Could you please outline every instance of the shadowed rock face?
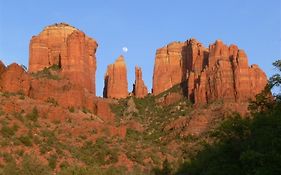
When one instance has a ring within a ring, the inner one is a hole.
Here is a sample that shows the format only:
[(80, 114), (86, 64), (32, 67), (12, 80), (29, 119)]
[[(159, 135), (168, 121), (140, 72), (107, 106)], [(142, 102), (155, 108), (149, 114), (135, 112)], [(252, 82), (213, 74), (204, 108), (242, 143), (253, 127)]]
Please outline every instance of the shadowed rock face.
[(140, 68), (136, 66), (135, 69), (135, 81), (133, 89), (133, 93), (137, 98), (141, 98), (145, 97), (148, 93), (148, 91), (146, 85), (145, 85), (143, 80), (142, 77), (142, 72), (141, 68)]
[(156, 95), (180, 83), (186, 83), (188, 89), (186, 89), (188, 98), (195, 102), (197, 104), (203, 104), (211, 101), (220, 99), (226, 101), (244, 102), (247, 101), (263, 90), (267, 82), (267, 78), (264, 72), (256, 65), (248, 66), (248, 60), (245, 52), (234, 45), (227, 46), (222, 41), (218, 40), (207, 49), (202, 46), (199, 42), (194, 39), (191, 39), (183, 43), (172, 43), (165, 47), (157, 50), (155, 61), (153, 80), (153, 94)]
[(96, 60), (95, 53), (98, 45), (95, 40), (88, 37), (82, 32), (75, 28), (64, 23), (60, 23), (46, 27), (38, 36), (33, 36), (30, 43), (29, 72), (36, 72), (42, 70), (46, 67), (49, 67), (53, 65), (58, 65), (61, 69), (61, 74), (69, 78), (73, 83), (82, 85), (84, 87), (91, 93), (95, 94), (95, 82)]
[(105, 98), (113, 98), (117, 99), (126, 98), (128, 95), (128, 90), (127, 73), (126, 64), (123, 56), (121, 56), (114, 62), (116, 63), (108, 65), (107, 70), (105, 76), (105, 83), (104, 90), (103, 94)]

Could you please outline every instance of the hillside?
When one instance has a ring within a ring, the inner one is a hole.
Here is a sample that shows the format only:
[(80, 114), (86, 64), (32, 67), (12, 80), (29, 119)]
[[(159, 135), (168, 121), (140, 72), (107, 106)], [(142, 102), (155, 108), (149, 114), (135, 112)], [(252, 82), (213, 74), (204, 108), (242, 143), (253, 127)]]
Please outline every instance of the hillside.
[(142, 69), (136, 65), (135, 72), (136, 81), (132, 92), (128, 92), (127, 70), (125, 58), (121, 56), (116, 59), (115, 63), (108, 65), (104, 80), (104, 98), (97, 97), (95, 86), (95, 72), (97, 68), (95, 53), (98, 47), (97, 42), (78, 29), (65, 23), (60, 23), (46, 27), (41, 33), (31, 38), (29, 65), (28, 69), (15, 63), (7, 66), (1, 62), (0, 67), (0, 174), (106, 174), (172, 174), (183, 168), (183, 164), (193, 161), (196, 155), (203, 150), (205, 145), (216, 143), (216, 139), (212, 135), (223, 123), (234, 116), (240, 116), (244, 119), (251, 118), (252, 114), (248, 108), (250, 100), (255, 100), (256, 96), (264, 90), (268, 82), (265, 73), (256, 65), (248, 65), (248, 59), (245, 52), (234, 45), (227, 46), (220, 39), (206, 48), (195, 39), (190, 39), (184, 42), (173, 42), (157, 50), (155, 60), (152, 93), (149, 92), (142, 78)]

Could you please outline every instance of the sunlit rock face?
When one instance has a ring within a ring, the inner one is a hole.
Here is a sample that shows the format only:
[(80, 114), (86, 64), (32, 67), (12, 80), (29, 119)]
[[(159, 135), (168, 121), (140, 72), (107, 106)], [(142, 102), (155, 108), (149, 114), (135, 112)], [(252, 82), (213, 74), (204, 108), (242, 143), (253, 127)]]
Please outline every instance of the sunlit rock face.
[(148, 93), (148, 91), (146, 85), (144, 83), (142, 76), (142, 70), (141, 68), (136, 66), (135, 69), (135, 82), (133, 86), (133, 92), (134, 96), (138, 98), (142, 98), (146, 96)]
[(4, 64), (0, 64), (0, 91), (5, 92), (20, 93), (24, 93), (22, 94), (27, 95), (29, 94), (30, 84), (30, 78), (27, 72), (19, 65), (15, 63), (14, 63), (10, 65), (6, 67), (5, 68)]
[(153, 94), (156, 95), (178, 84), (184, 84), (184, 90), (189, 99), (197, 104), (204, 104), (215, 100), (219, 100), (241, 102), (245, 102), (252, 98), (257, 94), (262, 91), (267, 83), (267, 78), (265, 73), (256, 65), (248, 66), (248, 59), (244, 51), (233, 45), (227, 46), (220, 40), (218, 40), (213, 44), (206, 48), (195, 39), (191, 39), (184, 42), (173, 42), (164, 47), (157, 50), (155, 61), (153, 79)]
[(108, 65), (107, 70), (105, 76), (104, 85), (104, 90), (103, 94), (105, 98), (113, 98), (117, 99), (126, 98), (128, 95), (128, 87), (127, 74), (127, 70), (125, 60), (123, 56), (119, 56), (121, 57), (118, 57), (114, 64), (112, 64)]
[(93, 39), (87, 36), (81, 31), (69, 25), (64, 23), (60, 23), (46, 27), (39, 35), (33, 36), (30, 42), (29, 72), (36, 72), (42, 70), (46, 67), (49, 67), (53, 65), (58, 65), (61, 69), (61, 74), (69, 78), (73, 83), (82, 85), (84, 87), (91, 93), (95, 94), (95, 83), (96, 61), (95, 53), (97, 48), (97, 42)]

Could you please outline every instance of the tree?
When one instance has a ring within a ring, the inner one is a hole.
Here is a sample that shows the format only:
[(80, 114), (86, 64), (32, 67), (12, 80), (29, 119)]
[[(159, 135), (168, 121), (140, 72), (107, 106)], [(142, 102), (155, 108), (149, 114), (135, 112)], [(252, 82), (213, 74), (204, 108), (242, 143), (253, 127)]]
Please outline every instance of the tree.
[[(281, 85), (280, 72), (270, 77), (269, 82), (264, 91), (256, 96), (256, 100), (254, 100), (248, 108), (252, 110), (250, 118), (242, 118), (237, 115), (223, 122), (214, 135), (214, 144), (207, 144), (204, 149), (199, 152), (190, 162), (187, 162), (180, 168), (179, 173), (183, 172), (194, 175), (200, 174), (209, 175), (222, 175), (226, 174), (231, 175), (247, 175), (251, 174), (256, 175), (277, 175), (281, 174), (281, 110), (280, 91), (274, 96), (269, 96), (271, 89)], [(281, 72), (281, 61), (279, 60), (272, 64)]]

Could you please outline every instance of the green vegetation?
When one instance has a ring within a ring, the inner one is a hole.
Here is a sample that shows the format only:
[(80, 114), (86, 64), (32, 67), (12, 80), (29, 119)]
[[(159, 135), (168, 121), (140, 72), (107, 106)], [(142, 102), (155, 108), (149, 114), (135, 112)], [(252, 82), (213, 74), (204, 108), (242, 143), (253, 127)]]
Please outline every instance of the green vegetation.
[(36, 122), (38, 119), (39, 115), (38, 111), (36, 107), (34, 107), (30, 113), (26, 115), (26, 118), (34, 122)]
[(10, 156), (10, 158), (4, 160), (8, 163), (2, 168), (0, 168), (0, 175), (37, 175), (42, 174), (47, 175), (51, 175), (51, 171), (49, 167), (43, 164), (36, 156), (32, 155), (24, 155), (23, 158), (22, 162), (18, 165), (16, 163), (13, 157)]
[(83, 106), (82, 111), (83, 113), (88, 114), (86, 113), (91, 113), (91, 112), (88, 108), (84, 107)]
[(16, 125), (11, 126), (13, 127), (6, 126), (8, 125), (4, 123), (3, 125), (2, 123), (2, 127), (0, 131), (2, 135), (2, 136), (7, 138), (11, 137), (15, 134), (18, 129), (18, 126)]
[(32, 138), (30, 136), (26, 135), (22, 136), (21, 135), (18, 139), (26, 146), (32, 146)]
[[(73, 117), (68, 117), (64, 123), (62, 119), (51, 121), (47, 118), (39, 118), (39, 112), (36, 106), (29, 113), (24, 111), (10, 113), (5, 113), (0, 109), (0, 148), (13, 148), (11, 154), (0, 151), (0, 160), (5, 161), (0, 167), (0, 175), (43, 174), (53, 174), (66, 175), (70, 174), (85, 175), (89, 174), (104, 175), (144, 175), (168, 175), (185, 173), (194, 175), (201, 174), (208, 175), (225, 174), (246, 175), (253, 174), (257, 175), (264, 174), (273, 175), (281, 174), (281, 126), (281, 102), (280, 94), (275, 94), (274, 100), (268, 93), (271, 88), (280, 86), (281, 82), (280, 74), (276, 74), (271, 79), (265, 91), (258, 95), (255, 101), (252, 101), (249, 107), (251, 115), (242, 117), (238, 114), (231, 114), (230, 118), (224, 116), (215, 120), (217, 128), (212, 128), (208, 132), (198, 136), (184, 135), (187, 123), (194, 113), (203, 111), (208, 107), (221, 107), (221, 100), (202, 107), (198, 111), (194, 111), (191, 103), (187, 98), (182, 98), (170, 105), (163, 105), (161, 100), (171, 93), (181, 93), (182, 88), (180, 84), (155, 97), (150, 95), (141, 99), (130, 97), (120, 100), (115, 104), (111, 106), (112, 110), (116, 115), (116, 123), (110, 123), (108, 127), (82, 122), (91, 122), (87, 116), (80, 121)], [(126, 167), (119, 166), (119, 157), (125, 157), (132, 162), (133, 171), (129, 173)], [(118, 136), (122, 130), (116, 126), (127, 126), (125, 138)], [(38, 156), (25, 154), (35, 148), (39, 148), (40, 152)], [(56, 106), (58, 101), (50, 97), (46, 102)], [(76, 125), (94, 127), (86, 132)], [(69, 112), (74, 113), (76, 109), (72, 107), (68, 107)], [(87, 113), (91, 112), (86, 108), (81, 108), (82, 112)], [(14, 94), (5, 93), (5, 96), (9, 97)], [(274, 64), (281, 66), (280, 62)], [(59, 172), (54, 172), (59, 167)]]
[(52, 169), (56, 168), (57, 162), (57, 158), (58, 158), (56, 154), (54, 154), (50, 155), (50, 157), (48, 159), (48, 163), (50, 168)]
[[(281, 126), (281, 105), (280, 94), (276, 95), (274, 100), (268, 96), (268, 92), (274, 87), (279, 87), (281, 83), (280, 74), (277, 74), (270, 78), (269, 84), (263, 92), (257, 96), (255, 101), (253, 101), (249, 107), (251, 110), (251, 115), (247, 118), (242, 118), (238, 115), (236, 115), (222, 123), (212, 134), (215, 143), (209, 144), (205, 144), (203, 149), (194, 157), (181, 166), (179, 173), (185, 172), (186, 173), (195, 175), (199, 174), (214, 175), (222, 174), (235, 175), (247, 175), (251, 174), (258, 175), (277, 175), (281, 174)], [(281, 71), (281, 61), (279, 60), (273, 64)]]
[(85, 141), (82, 147), (74, 150), (72, 150), (76, 158), (77, 158), (83, 162), (88, 165), (104, 165), (108, 164), (115, 163), (118, 161), (118, 150), (110, 148), (103, 138), (100, 138), (96, 140), (96, 143), (94, 143), (90, 141)]
[(49, 98), (45, 101), (48, 103), (52, 104), (54, 106), (58, 106), (58, 102), (53, 98), (51, 97), (47, 97)]
[(61, 78), (57, 75), (52, 72), (60, 70), (60, 66), (55, 64), (47, 68), (46, 67), (42, 70), (35, 73), (32, 73), (33, 77), (40, 79), (38, 78), (44, 78), (56, 80), (60, 80)]
[(72, 106), (68, 108), (69, 112), (74, 113), (75, 112), (75, 108)]

